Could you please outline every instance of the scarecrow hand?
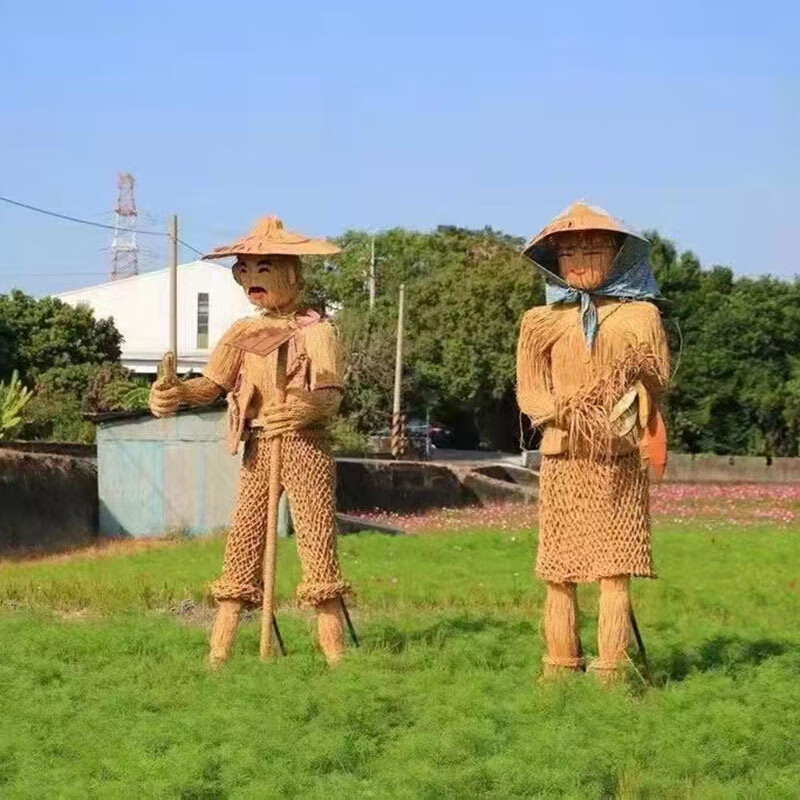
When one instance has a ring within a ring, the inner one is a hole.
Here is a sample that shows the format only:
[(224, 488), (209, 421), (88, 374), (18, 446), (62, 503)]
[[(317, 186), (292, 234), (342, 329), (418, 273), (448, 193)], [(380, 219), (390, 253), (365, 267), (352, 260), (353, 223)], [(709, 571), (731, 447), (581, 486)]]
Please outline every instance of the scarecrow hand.
[(270, 438), (306, 428), (324, 425), (336, 414), (340, 400), (340, 392), (335, 389), (322, 389), (311, 391), (299, 389), (288, 389), (285, 404), (273, 404), (264, 409), (260, 417), (264, 434)]
[(175, 413), (183, 400), (182, 388), (177, 376), (174, 353), (168, 352), (164, 357), (160, 366), (158, 379), (152, 385), (149, 398), (149, 406), (152, 413), (157, 417), (165, 417)]
[(641, 430), (646, 428), (651, 416), (651, 404), (647, 390), (641, 382), (637, 381), (635, 385), (617, 402), (610, 414), (610, 419), (614, 433), (618, 437), (623, 437), (629, 434), (638, 424)]

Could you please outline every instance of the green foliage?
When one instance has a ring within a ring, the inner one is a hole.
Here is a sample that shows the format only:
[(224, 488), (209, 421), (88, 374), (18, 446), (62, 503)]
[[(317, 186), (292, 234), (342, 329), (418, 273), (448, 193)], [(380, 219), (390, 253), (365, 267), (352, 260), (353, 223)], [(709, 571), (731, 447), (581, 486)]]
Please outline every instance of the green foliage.
[(9, 439), (23, 421), (22, 413), (31, 398), (31, 392), (20, 383), (18, 373), (14, 370), (8, 383), (0, 382), (0, 439)]
[(404, 396), (411, 409), (421, 412), (428, 407), (432, 416), (450, 424), (468, 418), (487, 431), (489, 418), (514, 395), (516, 339), (523, 310), (543, 300), (541, 283), (518, 253), (522, 241), (486, 228), (478, 231), (442, 225), (431, 234), (395, 229), (376, 235), (378, 295), (375, 310), (370, 314), (365, 284), (370, 254), (370, 235), (351, 230), (338, 240), (344, 251), (332, 262), (317, 262), (307, 271), (308, 295), (329, 307), (342, 309), (338, 315), (348, 366), (348, 392), (343, 409), (365, 432), (387, 427), (390, 419), (399, 284), (406, 283), (407, 312), (406, 369), (404, 375)]
[[(342, 411), (365, 433), (387, 428), (390, 424), (398, 287), (403, 281), (407, 288), (406, 352), (403, 391), (405, 411), (430, 412), (432, 417), (455, 428), (461, 445), (476, 446), (479, 441), (511, 450), (519, 439), (518, 418), (513, 396), (516, 340), (523, 310), (543, 302), (543, 286), (519, 252), (522, 241), (488, 229), (475, 231), (443, 226), (430, 234), (396, 229), (376, 235), (378, 297), (374, 312), (369, 311), (366, 284), (372, 238), (365, 232), (349, 231), (338, 240), (344, 251), (333, 261), (316, 260), (308, 271), (307, 297), (319, 307), (337, 308), (347, 366), (348, 388)], [(679, 451), (797, 456), (800, 433), (800, 283), (770, 278), (735, 278), (730, 269), (718, 266), (704, 270), (693, 252), (678, 253), (674, 244), (652, 232), (652, 264), (665, 296), (667, 329), (678, 369), (668, 401), (667, 416), (671, 447)]]
[(121, 338), (111, 319), (96, 320), (92, 310), (86, 306), (73, 307), (53, 297), (36, 299), (14, 289), (10, 294), (0, 296), (0, 380), (6, 377), (16, 367), (24, 383), (31, 385), (36, 377), (51, 368), (85, 364), (98, 364), (119, 359)]
[(800, 281), (786, 282), (768, 276), (757, 278), (735, 278), (730, 270), (720, 266), (705, 271), (690, 251), (678, 256), (675, 246), (653, 233), (649, 234), (654, 243), (653, 264), (667, 302), (666, 323), (674, 356), (680, 359), (668, 400), (667, 422), (673, 448), (681, 451), (750, 454), (773, 456), (797, 455), (800, 424), (800, 385), (798, 367), (800, 360)]
[(41, 374), (36, 380), (33, 397), (21, 433), (24, 438), (56, 441), (90, 443), (94, 441), (94, 424), (84, 419), (84, 414), (108, 411), (136, 411), (146, 409), (149, 392), (149, 382), (134, 378), (131, 372), (117, 363), (99, 364), (83, 364), (54, 367)]
[(132, 373), (118, 364), (104, 364), (100, 368), (96, 368), (84, 402), (84, 410), (92, 413), (114, 411), (137, 411), (147, 409), (150, 385), (146, 380), (134, 378)]
[(83, 418), (81, 400), (68, 393), (53, 392), (47, 389), (35, 390), (26, 412), (25, 422), (20, 429), (20, 438), (28, 440), (44, 440), (62, 442), (92, 444), (95, 439), (94, 425)]
[[(86, 400), (100, 365), (117, 362), (120, 355), (121, 336), (110, 319), (96, 320), (92, 310), (85, 306), (75, 308), (53, 297), (36, 299), (14, 289), (10, 294), (0, 296), (0, 380), (9, 375), (13, 369), (18, 370), (23, 383), (34, 390), (20, 433), (24, 438), (79, 442), (91, 442), (94, 438), (94, 427), (82, 418)], [(116, 365), (117, 374), (127, 373)]]
[[(604, 689), (584, 674), (549, 686), (539, 684), (543, 587), (530, 579), (532, 537), (515, 531), (399, 537), (368, 535), (341, 537), (339, 545), (344, 569), (359, 591), (353, 617), (363, 644), (330, 672), (312, 641), (313, 619), (288, 607), (300, 571), (293, 541), (279, 541), (278, 617), (290, 654), (267, 665), (258, 660), (258, 616), (243, 625), (232, 661), (217, 675), (203, 667), (211, 609), (205, 603), (207, 581), (219, 572), (223, 541), (193, 540), (122, 555), (4, 565), (0, 576), (0, 638), (7, 643), (0, 666), (0, 715), (16, 723), (0, 726), (0, 794), (5, 798), (58, 797), (405, 798), (655, 798), (794, 797), (800, 780), (800, 710), (796, 701), (799, 654), (796, 532), (757, 528), (707, 533), (683, 527), (656, 531), (656, 556), (665, 581), (639, 581), (634, 588), (636, 611), (660, 687), (646, 690), (635, 678), (629, 688)], [(589, 656), (596, 652), (596, 589), (580, 587), (582, 639)]]
[(367, 451), (368, 438), (358, 429), (353, 420), (339, 415), (334, 421), (330, 428), (330, 434), (334, 451), (338, 453), (346, 453), (361, 454)]

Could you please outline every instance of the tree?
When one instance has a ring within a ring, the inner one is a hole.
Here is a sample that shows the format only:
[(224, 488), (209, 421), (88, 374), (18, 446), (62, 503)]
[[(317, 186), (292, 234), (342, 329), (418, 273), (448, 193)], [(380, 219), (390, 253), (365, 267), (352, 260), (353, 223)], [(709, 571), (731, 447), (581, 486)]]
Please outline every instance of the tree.
[(775, 455), (794, 455), (798, 454), (796, 382), (798, 360), (800, 356), (800, 285), (765, 276), (757, 279), (735, 277), (729, 268), (717, 266), (705, 271), (691, 251), (678, 255), (673, 244), (650, 232), (653, 249), (652, 263), (667, 301), (665, 320), (677, 369), (667, 401), (667, 418), (671, 446), (680, 451)]
[(119, 360), (122, 338), (111, 319), (96, 320), (93, 311), (87, 306), (72, 307), (53, 297), (36, 299), (14, 289), (10, 294), (0, 296), (0, 380), (9, 376), (11, 369), (17, 369), (24, 383), (31, 386), (36, 377), (53, 367), (112, 362)]
[(397, 299), (400, 282), (406, 284), (407, 310), (406, 369), (404, 375), (405, 407), (421, 414), (428, 408), (433, 416), (456, 427), (462, 444), (475, 445), (480, 437), (495, 445), (510, 446), (517, 434), (513, 401), (516, 340), (523, 311), (543, 299), (541, 283), (519, 253), (522, 241), (487, 228), (477, 231), (442, 225), (430, 234), (394, 229), (376, 236), (376, 251), (379, 257), (376, 310), (369, 312), (366, 282), (372, 237), (365, 232), (349, 231), (338, 240), (344, 251), (334, 262), (317, 262), (307, 271), (308, 293), (320, 304), (338, 308), (350, 373), (346, 409), (369, 431), (388, 426), (391, 408)]

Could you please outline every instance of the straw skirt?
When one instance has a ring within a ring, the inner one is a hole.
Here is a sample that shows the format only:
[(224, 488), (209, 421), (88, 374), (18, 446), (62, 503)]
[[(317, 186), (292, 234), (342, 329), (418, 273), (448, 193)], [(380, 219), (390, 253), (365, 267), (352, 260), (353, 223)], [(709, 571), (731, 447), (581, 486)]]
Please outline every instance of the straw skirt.
[(638, 451), (603, 462), (566, 456), (544, 456), (540, 476), (539, 541), (536, 568), (537, 575), (547, 582), (592, 582), (604, 577), (622, 575), (655, 577), (652, 560), (648, 472), (642, 469)]

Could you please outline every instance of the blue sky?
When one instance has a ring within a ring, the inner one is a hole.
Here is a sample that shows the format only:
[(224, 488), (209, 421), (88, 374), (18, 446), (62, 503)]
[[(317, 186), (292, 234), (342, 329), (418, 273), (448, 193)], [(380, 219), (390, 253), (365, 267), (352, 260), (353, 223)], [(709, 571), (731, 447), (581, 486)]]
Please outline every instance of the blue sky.
[[(153, 218), (142, 225), (163, 227), (167, 213), (181, 213), (182, 238), (202, 249), (227, 242), (264, 213), (280, 213), (290, 226), (308, 233), (334, 235), (351, 226), (378, 229), (398, 225), (426, 229), (445, 223), (531, 235), (576, 197), (598, 204), (639, 228), (655, 228), (698, 254), (705, 264), (725, 263), (740, 273), (800, 274), (796, 229), (800, 206), (800, 12), (796, 3), (693, 2), (648, 3), (423, 2), (383, 3), (264, 2), (6, 3), (0, 11), (2, 125), (0, 129), (0, 194), (28, 203), (108, 222), (119, 170), (137, 176), (139, 207)], [(37, 294), (101, 282), (108, 269), (110, 232), (81, 228), (0, 204), (0, 292), (16, 286)], [(140, 238), (152, 267), (164, 263), (164, 241)]]

